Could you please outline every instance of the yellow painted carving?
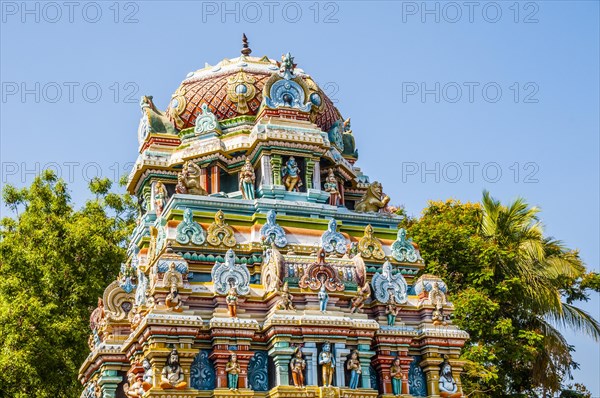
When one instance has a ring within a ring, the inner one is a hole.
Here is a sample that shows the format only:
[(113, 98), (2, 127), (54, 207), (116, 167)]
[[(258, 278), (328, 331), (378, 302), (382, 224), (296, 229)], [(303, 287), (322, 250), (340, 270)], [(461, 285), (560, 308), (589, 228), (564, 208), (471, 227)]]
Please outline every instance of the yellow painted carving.
[(381, 242), (374, 236), (373, 229), (369, 223), (365, 229), (364, 236), (360, 240), (358, 244), (358, 249), (360, 253), (363, 258), (372, 258), (381, 260), (385, 258), (385, 254), (383, 250)]
[(207, 241), (210, 245), (215, 246), (223, 245), (227, 247), (231, 247), (235, 246), (237, 242), (235, 238), (233, 229), (224, 221), (224, 213), (220, 209), (215, 215), (215, 221), (209, 227), (207, 233)]

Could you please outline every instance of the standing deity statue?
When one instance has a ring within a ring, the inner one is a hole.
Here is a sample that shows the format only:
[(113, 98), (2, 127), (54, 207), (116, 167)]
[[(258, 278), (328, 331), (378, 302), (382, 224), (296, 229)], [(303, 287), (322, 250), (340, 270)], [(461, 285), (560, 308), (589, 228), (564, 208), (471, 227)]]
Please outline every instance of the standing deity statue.
[(331, 386), (333, 380), (333, 376), (335, 369), (335, 359), (331, 351), (331, 347), (330, 343), (325, 343), (321, 352), (319, 356), (318, 364), (322, 366), (322, 378), (323, 386), (327, 387)]
[(168, 194), (164, 185), (162, 182), (158, 181), (155, 185), (154, 200), (155, 211), (158, 218), (161, 215), (166, 204), (168, 198)]
[(143, 391), (147, 391), (152, 387), (153, 383), (153, 378), (154, 374), (152, 368), (152, 367), (148, 359), (144, 358), (143, 362), (142, 360), (142, 365), (144, 369), (142, 385)]
[(226, 300), (228, 308), (229, 316), (233, 318), (237, 318), (237, 314), (238, 296), (235, 286), (232, 286), (229, 290), (227, 296), (226, 295)]
[(294, 157), (292, 155), (285, 164), (284, 168), (282, 169), (282, 173), (283, 181), (287, 191), (294, 191), (298, 192), (302, 185), (302, 181), (300, 179), (300, 170)]
[(394, 395), (397, 396), (402, 394), (402, 371), (400, 358), (396, 357), (393, 362), (390, 368), (390, 374), (392, 385), (392, 390)]
[(250, 160), (246, 157), (245, 163), (242, 167), (239, 174), (239, 188), (241, 191), (244, 199), (255, 199), (255, 193), (254, 184), (256, 179), (254, 169)]
[(361, 311), (364, 306), (365, 302), (370, 295), (371, 291), (368, 283), (365, 283), (363, 287), (359, 287), (357, 294), (351, 301), (351, 313), (355, 313)]
[(350, 372), (350, 376), (349, 387), (350, 389), (354, 389), (358, 388), (358, 384), (360, 375), (361, 375), (362, 371), (360, 360), (358, 355), (358, 351), (354, 350), (351, 355), (351, 357), (347, 363), (347, 368)]
[(306, 360), (304, 360), (300, 346), (296, 350), (296, 351), (294, 356), (290, 362), (290, 366), (292, 374), (292, 378), (294, 385), (298, 388), (304, 388), (305, 384), (304, 371), (306, 367)]
[(225, 370), (227, 374), (228, 384), (228, 388), (231, 390), (238, 390), (238, 386), (239, 374), (241, 370), (240, 366), (237, 360), (237, 356), (234, 352), (230, 357), (230, 359), (226, 365)]
[(161, 380), (160, 387), (163, 389), (176, 389), (181, 390), (186, 388), (187, 384), (184, 380), (184, 373), (182, 368), (179, 363), (179, 356), (177, 350), (173, 348), (168, 358), (165, 366), (162, 371), (161, 376)]
[(321, 312), (326, 312), (329, 296), (325, 288), (326, 287), (323, 283), (319, 292), (318, 291), (319, 307)]
[(293, 297), (289, 292), (289, 287), (287, 282), (285, 282), (282, 289), (278, 292), (280, 297), (278, 302), (277, 303), (277, 309), (284, 310), (295, 310), (295, 307), (293, 305)]
[(330, 194), (329, 200), (329, 204), (333, 206), (339, 206), (340, 204), (341, 194), (339, 190), (338, 182), (334, 174), (333, 169), (329, 169), (328, 175), (326, 178), (324, 185), (324, 190)]
[(394, 326), (399, 311), (399, 307), (395, 299), (393, 292), (390, 292), (389, 299), (386, 306), (386, 311), (388, 326)]
[(462, 393), (459, 390), (457, 384), (452, 374), (452, 369), (450, 364), (446, 358), (441, 366), (439, 377), (439, 384), (438, 382), (441, 398), (458, 398), (462, 397)]

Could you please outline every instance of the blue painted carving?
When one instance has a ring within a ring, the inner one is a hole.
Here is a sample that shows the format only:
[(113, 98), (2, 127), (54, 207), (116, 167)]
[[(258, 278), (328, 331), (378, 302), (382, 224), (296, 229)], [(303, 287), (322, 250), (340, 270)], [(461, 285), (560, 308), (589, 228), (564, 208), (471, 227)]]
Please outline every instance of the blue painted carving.
[(421, 356), (415, 356), (413, 360), (410, 365), (408, 379), (409, 389), (409, 393), (414, 397), (427, 397), (427, 390), (426, 377), (422, 369), (419, 364), (421, 361)]
[(216, 376), (213, 363), (209, 358), (209, 350), (201, 350), (195, 357), (190, 369), (190, 375), (191, 387), (200, 390), (214, 390), (216, 383)]
[(188, 266), (187, 262), (183, 259), (177, 260), (172, 258), (168, 258), (164, 259), (160, 258), (157, 263), (157, 270), (159, 273), (163, 273), (167, 272), (171, 263), (175, 263), (175, 270), (183, 275), (188, 273)]
[(421, 258), (418, 252), (415, 248), (412, 243), (412, 239), (407, 239), (407, 232), (403, 227), (398, 230), (396, 241), (391, 246), (392, 255), (397, 261), (406, 262), (416, 262)]
[(248, 382), (251, 389), (255, 391), (268, 391), (268, 370), (267, 366), (268, 362), (268, 354), (264, 351), (257, 351), (254, 355), (250, 360), (248, 366)]
[(133, 267), (133, 260), (131, 264), (126, 264), (122, 263), (120, 268), (119, 281), (119, 285), (126, 293), (130, 293), (136, 288), (137, 284), (137, 267)]
[(328, 136), (330, 141), (338, 150), (343, 152), (344, 148), (342, 132), (343, 130), (343, 123), (341, 120), (337, 120), (333, 125), (329, 131)]
[(375, 297), (379, 302), (387, 303), (390, 297), (390, 292), (392, 290), (396, 303), (401, 304), (406, 303), (408, 295), (407, 294), (408, 286), (404, 278), (400, 272), (393, 274), (392, 264), (387, 260), (382, 267), (381, 273), (375, 273), (372, 279), (372, 284)]
[(417, 296), (424, 292), (429, 293), (432, 289), (433, 283), (437, 283), (439, 288), (444, 294), (448, 294), (448, 289), (446, 284), (438, 277), (426, 274), (420, 277), (414, 285), (414, 291)]
[(191, 241), (194, 245), (200, 245), (204, 243), (206, 238), (205, 233), (201, 226), (193, 220), (193, 213), (191, 209), (187, 208), (184, 212), (183, 220), (177, 227), (176, 241), (181, 244), (187, 244)]
[(379, 390), (379, 382), (377, 374), (377, 371), (371, 366), (369, 366), (370, 382), (371, 389), (378, 390)]
[(305, 96), (303, 88), (299, 84), (292, 80), (287, 80), (283, 79), (277, 81), (271, 86), (269, 96), (265, 98), (266, 104), (269, 108), (287, 107), (299, 109), (300, 111), (309, 112), (311, 108), (312, 104), (311, 102), (305, 103)]
[(265, 103), (269, 108), (288, 107), (295, 108), (305, 112), (309, 112), (313, 102), (306, 102), (304, 89), (296, 82), (292, 79), (295, 79), (293, 58), (289, 52), (283, 56), (280, 67), (279, 76), (283, 78), (277, 81), (271, 85), (269, 92), (269, 96), (265, 98)]
[(345, 254), (347, 249), (347, 241), (345, 237), (339, 232), (337, 232), (337, 221), (332, 218), (329, 222), (327, 231), (324, 232), (320, 240), (321, 246), (327, 253), (336, 252), (340, 254)]
[(235, 259), (235, 252), (230, 248), (226, 253), (225, 257), (225, 261), (221, 263), (217, 261), (213, 267), (211, 274), (212, 279), (215, 286), (215, 292), (219, 294), (226, 294), (232, 286), (236, 288), (237, 294), (241, 295), (245, 295), (249, 293), (250, 274), (248, 269), (245, 264), (236, 264)]
[(276, 223), (276, 214), (274, 210), (269, 210), (266, 217), (267, 221), (266, 224), (261, 227), (260, 231), (261, 237), (269, 244), (274, 242), (276, 246), (281, 248), (287, 245), (287, 241), (286, 234), (282, 227)]

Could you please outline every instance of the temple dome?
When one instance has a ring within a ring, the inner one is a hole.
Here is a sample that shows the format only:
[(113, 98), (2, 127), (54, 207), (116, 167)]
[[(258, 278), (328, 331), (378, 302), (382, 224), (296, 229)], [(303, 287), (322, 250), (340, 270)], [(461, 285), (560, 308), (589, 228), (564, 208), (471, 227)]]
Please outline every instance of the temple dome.
[[(266, 57), (259, 58), (243, 55), (233, 59), (225, 59), (214, 66), (207, 65), (203, 68), (189, 74), (173, 95), (168, 107), (167, 115), (180, 131), (195, 126), (196, 116), (202, 113), (202, 105), (207, 104), (208, 108), (216, 117), (219, 122), (241, 116), (256, 116), (263, 100), (263, 88), (271, 76), (279, 70), (277, 62)], [(323, 131), (328, 132), (335, 122), (342, 119), (341, 115), (331, 100), (316, 84), (311, 77), (296, 67), (295, 74), (300, 77), (311, 92), (309, 99), (313, 105), (310, 112), (310, 119)]]

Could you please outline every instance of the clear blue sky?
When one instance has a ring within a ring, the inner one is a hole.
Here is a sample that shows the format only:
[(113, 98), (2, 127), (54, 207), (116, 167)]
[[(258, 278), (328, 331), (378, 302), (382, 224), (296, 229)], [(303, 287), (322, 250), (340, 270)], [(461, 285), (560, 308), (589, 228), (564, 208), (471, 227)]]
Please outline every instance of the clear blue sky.
[[(254, 54), (276, 58), (290, 50), (299, 66), (314, 77), (336, 102), (345, 117), (351, 117), (360, 156), (358, 165), (373, 179), (380, 180), (394, 203), (403, 204), (411, 214), (418, 215), (429, 199), (457, 198), (466, 201), (478, 201), (484, 188), (505, 202), (520, 196), (541, 207), (547, 233), (578, 249), (590, 268), (599, 270), (599, 7), (597, 1), (483, 2), (471, 3), (354, 1), (348, 2), (222, 2), (160, 1), (54, 3), (2, 1), (1, 38), (1, 139), (2, 183), (29, 184), (35, 171), (50, 163), (71, 183), (74, 199), (80, 202), (86, 197), (86, 179), (97, 174), (112, 177), (128, 170), (137, 153), (136, 131), (140, 115), (138, 96), (151, 95), (162, 110), (186, 73), (239, 53), (241, 32), (247, 33)], [(568, 340), (576, 346), (575, 359), (582, 365), (575, 377), (600, 397), (600, 345), (581, 335), (567, 332)], [(597, 295), (583, 307), (600, 318), (600, 302)]]

